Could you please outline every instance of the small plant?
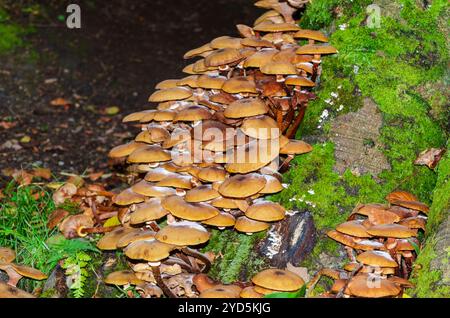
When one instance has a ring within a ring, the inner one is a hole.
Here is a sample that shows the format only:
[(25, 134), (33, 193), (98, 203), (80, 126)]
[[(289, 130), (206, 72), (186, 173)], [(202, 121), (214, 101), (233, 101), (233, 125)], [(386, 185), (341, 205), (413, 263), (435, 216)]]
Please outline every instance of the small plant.
[(84, 296), (85, 290), (84, 288), (86, 279), (89, 274), (87, 268), (92, 259), (88, 254), (82, 251), (79, 251), (73, 256), (68, 257), (64, 262), (62, 266), (65, 270), (65, 274), (68, 276), (67, 279), (68, 284), (73, 293), (73, 298), (81, 298)]

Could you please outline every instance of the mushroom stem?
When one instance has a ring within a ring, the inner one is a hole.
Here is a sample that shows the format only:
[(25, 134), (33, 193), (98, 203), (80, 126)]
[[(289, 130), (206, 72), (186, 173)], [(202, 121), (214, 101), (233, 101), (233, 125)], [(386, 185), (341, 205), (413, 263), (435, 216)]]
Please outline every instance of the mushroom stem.
[(353, 277), (361, 270), (363, 266), (362, 264), (358, 264), (358, 265), (349, 275), (344, 285), (339, 291), (336, 296), (336, 298), (342, 298), (344, 297), (344, 293), (348, 286), (348, 285)]
[(104, 233), (113, 231), (117, 226), (113, 226), (109, 227), (98, 227), (86, 228), (82, 228), (79, 230), (79, 234), (85, 235), (89, 234), (100, 233)]
[(155, 279), (158, 285), (162, 290), (167, 297), (172, 298), (178, 298), (168, 287), (164, 282), (161, 276), (161, 274), (159, 266), (152, 266), (152, 272)]
[(287, 130), (286, 136), (290, 139), (294, 137), (297, 130), (299, 126), (303, 120), (307, 106), (306, 102), (305, 104), (302, 104), (296, 117), (294, 122), (291, 127)]
[(278, 170), (281, 173), (286, 172), (288, 168), (290, 163), (294, 157), (293, 155), (288, 155), (288, 156), (283, 162), (280, 166)]
[(19, 281), (23, 276), (18, 273), (10, 266), (9, 266), (5, 269), (4, 270), (8, 276), (9, 280), (8, 278), (7, 284), (12, 286), (15, 287), (16, 287)]
[(164, 264), (171, 265), (178, 265), (183, 269), (189, 272), (190, 270), (191, 272), (191, 266), (182, 260), (180, 259), (171, 258), (164, 262)]
[(91, 199), (93, 198), (88, 198), (88, 203), (90, 206), (95, 219), (97, 224), (101, 224), (101, 220), (97, 212), (97, 208), (94, 200)]
[(205, 266), (204, 267), (202, 271), (203, 272), (205, 273), (208, 272), (211, 267), (211, 263), (209, 259), (203, 254), (195, 250), (188, 247), (185, 247), (180, 250), (187, 255), (191, 256), (198, 259), (199, 260), (204, 263)]

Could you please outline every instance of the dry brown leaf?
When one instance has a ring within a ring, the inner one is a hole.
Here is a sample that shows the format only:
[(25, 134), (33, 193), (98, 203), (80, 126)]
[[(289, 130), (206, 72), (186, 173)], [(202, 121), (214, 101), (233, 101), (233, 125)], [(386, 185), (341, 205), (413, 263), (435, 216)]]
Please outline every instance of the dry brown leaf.
[(429, 167), (430, 169), (434, 169), (437, 165), (438, 163), (441, 159), (445, 152), (445, 148), (430, 148), (423, 151), (419, 154), (417, 158), (414, 162), (415, 165), (425, 165)]
[(63, 106), (70, 105), (70, 102), (65, 99), (60, 97), (60, 98), (53, 99), (50, 103), (50, 105), (55, 106)]
[(56, 206), (63, 204), (67, 199), (68, 199), (72, 198), (77, 192), (77, 187), (72, 183), (68, 182), (55, 191), (53, 195), (53, 200)]
[(34, 168), (32, 172), (33, 175), (37, 177), (44, 178), (42, 179), (49, 180), (51, 177), (51, 170), (47, 168)]
[(23, 186), (24, 185), (28, 185), (32, 182), (33, 176), (33, 175), (29, 173), (24, 170), (16, 170), (12, 175), (13, 179), (19, 184)]
[(95, 181), (99, 179), (104, 173), (103, 171), (98, 171), (100, 172), (96, 172), (89, 174), (89, 178), (91, 181)]
[(308, 282), (310, 279), (310, 275), (309, 277), (308, 271), (306, 267), (296, 267), (289, 262), (286, 267), (286, 271), (287, 270), (296, 274), (302, 278), (305, 282)]

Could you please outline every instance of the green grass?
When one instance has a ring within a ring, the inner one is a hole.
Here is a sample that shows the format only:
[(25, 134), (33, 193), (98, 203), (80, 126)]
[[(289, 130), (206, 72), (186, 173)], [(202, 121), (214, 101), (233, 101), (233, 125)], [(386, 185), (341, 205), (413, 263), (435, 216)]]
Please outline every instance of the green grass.
[(10, 52), (17, 47), (22, 46), (23, 44), (22, 36), (25, 34), (25, 30), (21, 27), (11, 22), (9, 16), (5, 11), (0, 8), (0, 54), (6, 53)]
[[(35, 185), (23, 186), (18, 186), (15, 182), (10, 182), (3, 192), (6, 196), (0, 203), (0, 246), (9, 247), (15, 250), (17, 255), (15, 262), (21, 264), (36, 268), (47, 274), (51, 272), (59, 260), (69, 257), (80, 251), (97, 252), (97, 250), (91, 242), (83, 239), (68, 240), (58, 233), (58, 229), (49, 230), (46, 226), (48, 220), (48, 216), (56, 209), (50, 192), (43, 188)], [(42, 283), (26, 279), (22, 279), (19, 286), (30, 291)], [(42, 192), (44, 195), (37, 199), (32, 195), (37, 192)]]

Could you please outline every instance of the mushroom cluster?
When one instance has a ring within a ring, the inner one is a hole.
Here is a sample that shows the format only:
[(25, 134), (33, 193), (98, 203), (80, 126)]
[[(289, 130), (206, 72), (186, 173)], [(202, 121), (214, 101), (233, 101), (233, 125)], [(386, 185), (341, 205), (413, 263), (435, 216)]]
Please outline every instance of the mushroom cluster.
[(0, 247), (0, 271), (4, 271), (8, 276), (8, 281), (4, 283), (0, 281), (0, 298), (30, 298), (34, 297), (34, 296), (16, 287), (18, 283), (23, 277), (32, 279), (37, 280), (42, 280), (47, 278), (47, 275), (36, 269), (27, 266), (21, 265), (14, 263), (16, 257), (16, 253), (12, 249), (4, 247)]
[(419, 201), (413, 194), (403, 191), (394, 191), (386, 196), (387, 204), (370, 204), (358, 205), (350, 215), (347, 222), (338, 225), (336, 229), (327, 233), (329, 237), (344, 245), (348, 253), (350, 262), (346, 264), (343, 270), (322, 269), (309, 284), (311, 289), (323, 274), (335, 280), (334, 286), (323, 296), (336, 297), (396, 297), (401, 296), (404, 288), (412, 287), (411, 283), (407, 280), (411, 272), (413, 262), (416, 257), (416, 250), (420, 244), (417, 238), (418, 230), (425, 231), (427, 216), (429, 209), (427, 205)]
[[(137, 278), (159, 286), (168, 297), (176, 296), (167, 283), (178, 275), (192, 274), (183, 281), (192, 280), (193, 273), (208, 271), (212, 257), (198, 252), (194, 247), (207, 243), (210, 236), (208, 228), (230, 228), (249, 235), (268, 229), (272, 223), (284, 219), (286, 211), (281, 205), (264, 199), (265, 195), (276, 193), (283, 189), (280, 170), (286, 169), (294, 155), (310, 152), (313, 148), (303, 141), (291, 139), (302, 119), (309, 99), (314, 96), (305, 89), (312, 87), (319, 72), (320, 55), (337, 52), (332, 46), (315, 43), (328, 41), (320, 32), (300, 29), (291, 16), (295, 9), (289, 2), (270, 1), (257, 1), (258, 6), (272, 9), (256, 20), (254, 27), (237, 25), (241, 37), (222, 36), (186, 53), (184, 58), (200, 58), (182, 70), (189, 76), (181, 79), (170, 79), (159, 83), (148, 101), (158, 104), (156, 108), (133, 113), (124, 118), (124, 122), (139, 122), (141, 131), (132, 142), (112, 148), (108, 156), (117, 162), (126, 163), (133, 174), (132, 185), (113, 198), (113, 202), (120, 207), (118, 217), (122, 225), (99, 240), (98, 247), (105, 250), (123, 249)], [(187, 284), (182, 288), (174, 283), (183, 296), (189, 296), (191, 285)], [(296, 43), (300, 39), (308, 39), (310, 43), (301, 47)], [(127, 285), (136, 282), (135, 277), (128, 274)], [(173, 275), (174, 265), (179, 270)]]
[(295, 292), (301, 289), (305, 283), (301, 277), (291, 271), (273, 268), (269, 268), (262, 271), (253, 276), (250, 282), (241, 282), (225, 285), (214, 281), (205, 274), (198, 274), (193, 278), (193, 282), (198, 292), (200, 298), (261, 298), (269, 294), (280, 292)]

